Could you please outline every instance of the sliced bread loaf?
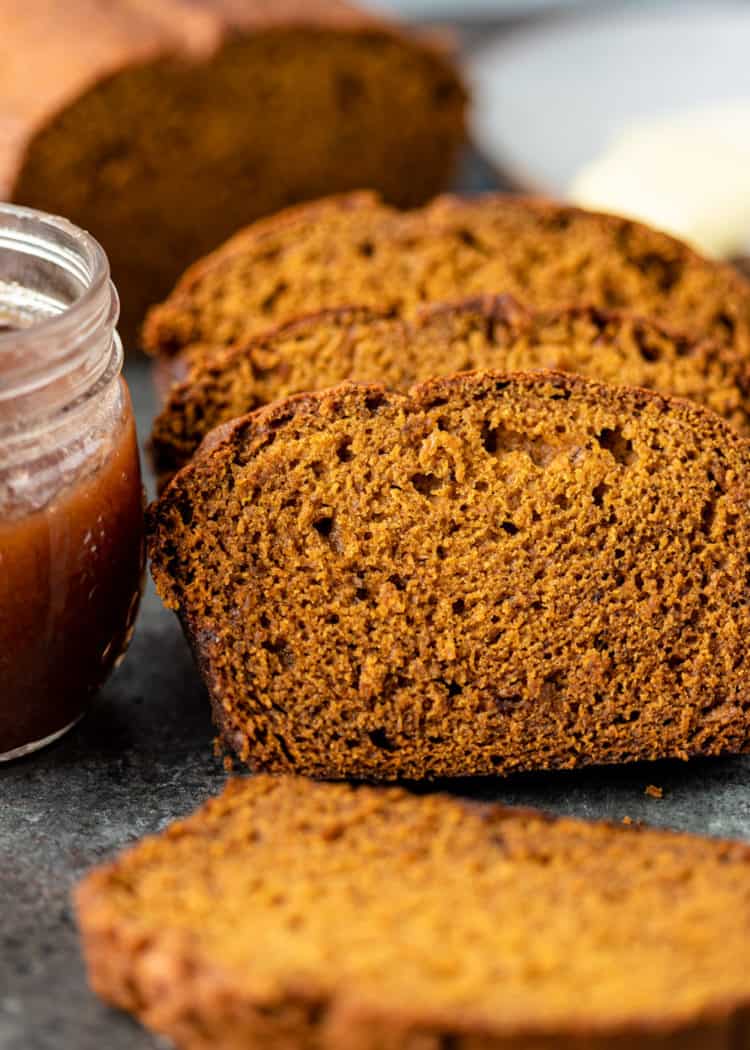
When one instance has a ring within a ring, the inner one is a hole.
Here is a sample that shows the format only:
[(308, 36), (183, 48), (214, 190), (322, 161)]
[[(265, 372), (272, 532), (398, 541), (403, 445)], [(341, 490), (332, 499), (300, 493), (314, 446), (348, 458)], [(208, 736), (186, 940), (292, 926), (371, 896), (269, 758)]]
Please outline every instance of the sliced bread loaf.
[(744, 751), (750, 725), (750, 503), (750, 446), (718, 417), (691, 403), (557, 373), (522, 375), (477, 372), (426, 382), (405, 395), (353, 384), (285, 400), (216, 430), (149, 511), (150, 554), (157, 589), (168, 606), (178, 611), (205, 680), (224, 741), (256, 768), (316, 775), (385, 778), (478, 774)]
[(346, 380), (382, 382), (391, 389), (406, 390), (417, 380), (478, 368), (514, 371), (548, 368), (570, 371), (604, 380), (655, 389), (696, 400), (718, 412), (746, 436), (750, 435), (750, 367), (730, 348), (710, 340), (671, 335), (655, 323), (584, 307), (550, 312), (530, 312), (507, 297), (490, 297), (449, 306), (437, 305), (423, 309), (412, 322), (366, 308), (331, 310), (282, 326), (237, 347), (215, 353), (197, 355), (184, 380), (173, 387), (152, 429), (152, 453), (157, 474), (163, 483), (190, 458), (212, 427), (291, 394), (329, 387)]
[(121, 294), (127, 335), (142, 321), (146, 307), (167, 292), (184, 267), (249, 221), (298, 201), (369, 185), (403, 207), (421, 203), (447, 185), (464, 132), (465, 91), (446, 49), (339, 0), (77, 0), (6, 1), (2, 6), (2, 57), (0, 73), (0, 197), (58, 212), (91, 230), (105, 244)]
[(750, 284), (729, 266), (703, 259), (681, 243), (637, 223), (548, 202), (497, 195), (472, 199), (440, 198), (422, 210), (400, 213), (384, 206), (370, 193), (318, 201), (283, 213), (246, 229), (188, 271), (166, 302), (151, 312), (144, 333), (148, 351), (169, 356), (194, 343), (230, 345), (274, 325), (323, 308), (358, 304), (409, 316), (424, 301), (449, 301), (472, 295), (510, 293), (524, 304), (549, 309), (584, 303), (607, 309), (623, 309), (663, 321), (688, 334), (715, 337), (750, 357)]
[(231, 781), (223, 793), (194, 814), (89, 875), (77, 891), (77, 907), (90, 981), (97, 992), (188, 1050), (566, 1050), (744, 1050), (750, 1043), (750, 847), (662, 831), (547, 817), (533, 811), (466, 803), (440, 795), (418, 797), (397, 789), (356, 788), (287, 778), (257, 778)]

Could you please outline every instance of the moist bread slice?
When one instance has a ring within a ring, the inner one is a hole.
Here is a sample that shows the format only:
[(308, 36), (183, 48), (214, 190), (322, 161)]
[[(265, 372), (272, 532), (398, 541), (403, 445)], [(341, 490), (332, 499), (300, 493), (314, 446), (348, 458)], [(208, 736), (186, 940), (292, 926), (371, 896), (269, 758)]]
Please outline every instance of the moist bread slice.
[(188, 271), (167, 301), (150, 312), (145, 329), (145, 347), (152, 353), (169, 355), (195, 343), (226, 345), (241, 341), (276, 324), (328, 307), (357, 304), (408, 316), (424, 301), (450, 301), (479, 294), (510, 294), (526, 305), (552, 310), (580, 303), (608, 309), (621, 309), (660, 320), (692, 336), (710, 336), (730, 345), (746, 357), (750, 356), (750, 284), (729, 266), (703, 259), (681, 243), (638, 223), (545, 201), (498, 195), (466, 199), (443, 196), (417, 212), (397, 212), (383, 205), (373, 194), (357, 194), (320, 201), (285, 212), (246, 229)]
[(508, 297), (491, 297), (449, 305), (426, 306), (411, 322), (366, 308), (330, 310), (282, 326), (237, 347), (210, 355), (198, 354), (182, 383), (173, 387), (153, 426), (151, 444), (155, 469), (162, 484), (189, 459), (211, 428), (276, 400), (302, 391), (323, 389), (346, 380), (382, 382), (391, 389), (406, 390), (417, 380), (478, 368), (512, 371), (553, 368), (691, 398), (715, 410), (746, 436), (750, 435), (750, 371), (747, 363), (731, 349), (713, 341), (670, 334), (656, 323), (585, 307), (543, 312), (529, 312)]
[(479, 372), (428, 381), (405, 395), (357, 384), (288, 399), (217, 429), (149, 511), (151, 568), (162, 599), (179, 614), (211, 696), (216, 721), (226, 744), (256, 768), (328, 777), (415, 778), (529, 770), (744, 751), (750, 726), (750, 503), (750, 445), (718, 417), (688, 402), (556, 373), (519, 375)]
[(341, 0), (73, 0), (7, 0), (2, 6), (2, 57), (0, 69), (0, 197), (63, 214), (93, 232), (106, 247), (121, 296), (127, 334), (142, 322), (146, 307), (165, 294), (185, 267), (244, 224), (292, 203), (368, 185), (403, 207), (422, 203), (448, 184), (464, 133), (466, 92), (446, 49)]
[(100, 995), (175, 1041), (180, 1050), (292, 1050), (627, 1050), (746, 1050), (750, 1043), (750, 849), (747, 845), (655, 830), (553, 818), (530, 810), (467, 803), (441, 795), (418, 797), (401, 790), (316, 783), (294, 778), (232, 780), (220, 797), (86, 877), (77, 892), (77, 910), (91, 985)]

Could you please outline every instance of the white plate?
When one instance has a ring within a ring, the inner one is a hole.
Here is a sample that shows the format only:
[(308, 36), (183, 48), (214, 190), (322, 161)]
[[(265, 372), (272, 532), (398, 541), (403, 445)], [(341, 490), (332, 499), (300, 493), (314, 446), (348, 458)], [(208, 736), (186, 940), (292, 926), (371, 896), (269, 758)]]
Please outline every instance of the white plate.
[(577, 170), (600, 153), (614, 133), (635, 120), (750, 97), (750, 4), (707, 0), (703, 3), (670, 3), (650, 10), (625, 7), (549, 19), (541, 24), (489, 42), (471, 60), (469, 74), (475, 93), (474, 131), (477, 143), (487, 157), (528, 188), (563, 196)]
[(588, 0), (367, 0), (366, 6), (384, 13), (408, 18), (413, 17), (423, 19), (454, 19), (506, 17), (524, 14), (540, 9), (558, 6), (562, 3), (580, 3)]

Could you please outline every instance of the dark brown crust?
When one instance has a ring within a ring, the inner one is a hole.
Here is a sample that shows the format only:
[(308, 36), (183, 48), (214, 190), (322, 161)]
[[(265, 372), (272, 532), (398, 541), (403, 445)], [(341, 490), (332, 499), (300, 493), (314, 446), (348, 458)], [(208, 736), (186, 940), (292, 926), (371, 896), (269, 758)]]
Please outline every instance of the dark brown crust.
[(386, 207), (376, 193), (367, 192), (334, 196), (283, 210), (243, 229), (214, 252), (197, 261), (181, 277), (169, 298), (151, 310), (146, 320), (143, 336), (144, 350), (153, 355), (177, 353), (180, 349), (162, 329), (162, 316), (182, 307), (188, 308), (193, 290), (210, 271), (238, 255), (260, 246), (265, 238), (284, 230), (306, 225), (312, 220), (319, 221), (328, 211), (338, 213), (354, 210), (381, 208), (385, 218), (402, 215), (418, 226), (438, 228), (479, 203), (528, 210), (547, 223), (565, 223), (574, 217), (588, 217), (607, 231), (615, 242), (634, 231), (647, 235), (655, 245), (660, 245), (673, 257), (682, 259), (687, 265), (713, 268), (727, 280), (729, 286), (744, 303), (750, 316), (750, 282), (731, 264), (707, 260), (682, 242), (666, 234), (652, 230), (640, 223), (614, 215), (590, 211), (540, 197), (488, 194), (470, 199), (448, 194), (437, 197), (422, 209), (401, 213)]
[[(205, 382), (231, 369), (234, 361), (252, 358), (253, 354), (318, 324), (339, 323), (344, 326), (376, 323), (391, 319), (389, 312), (363, 306), (343, 306), (320, 310), (278, 325), (244, 343), (223, 350), (200, 347), (173, 357), (161, 356), (155, 360), (153, 370), (155, 385), (165, 404), (153, 423), (150, 446), (160, 491), (186, 460), (174, 442), (174, 435), (182, 430), (182, 421), (189, 406), (200, 404), (205, 396)], [(567, 307), (548, 311), (536, 311), (522, 305), (509, 295), (482, 295), (447, 303), (428, 303), (419, 309), (413, 319), (394, 320), (394, 324), (400, 324), (406, 340), (431, 324), (435, 318), (477, 315), (485, 320), (491, 333), (493, 324), (503, 324), (521, 334), (533, 331), (534, 324), (590, 318), (599, 327), (632, 323), (635, 331), (665, 337), (676, 345), (680, 356), (696, 351), (714, 359), (723, 355), (733, 358), (733, 369), (743, 402), (750, 412), (750, 363), (734, 357), (733, 352), (709, 339), (692, 339), (675, 331), (668, 325), (636, 317), (624, 310), (603, 310), (596, 307), (574, 304)], [(250, 412), (261, 406), (257, 403), (245, 405), (244, 411)]]
[[(601, 403), (617, 402), (619, 408), (638, 413), (650, 404), (661, 413), (679, 414), (703, 425), (716, 434), (711, 439), (750, 463), (750, 444), (711, 412), (694, 403), (636, 388), (614, 387), (568, 373), (544, 372), (511, 374), (486, 372), (436, 378), (417, 385), (406, 395), (391, 392), (377, 384), (346, 384), (320, 392), (301, 394), (273, 404), (216, 428), (204, 441), (190, 464), (177, 473), (163, 494), (146, 512), (152, 573), (163, 602), (177, 612), (209, 693), (214, 719), (224, 744), (260, 772), (302, 772), (316, 776), (336, 776), (330, 769), (317, 766), (300, 770), (284, 751), (271, 742), (262, 756), (252, 749), (242, 730), (229, 719), (223, 707), (219, 683), (212, 680), (212, 670), (204, 640), (204, 625), (193, 620), (188, 610), (181, 607), (178, 583), (170, 575), (171, 509), (190, 502), (189, 492), (193, 474), (211, 473), (212, 462), (241, 449), (244, 463), (256, 456), (279, 429), (292, 423), (300, 415), (335, 416), (352, 393), (365, 404), (399, 404), (419, 409), (448, 400), (458, 387), (475, 379), (491, 381), (498, 388), (523, 385), (551, 387), (564, 397), (579, 388)], [(486, 768), (439, 769), (434, 773), (425, 767), (426, 759), (398, 774), (410, 777), (426, 777), (488, 773), (503, 774), (529, 768), (521, 759), (510, 758)], [(356, 777), (391, 780), (395, 778), (387, 755), (378, 765), (356, 770)], [(699, 755), (727, 753), (725, 748), (688, 750), (683, 746), (678, 750), (663, 751), (650, 757), (690, 758)], [(744, 753), (750, 746), (750, 728), (739, 725), (730, 753)], [(601, 758), (582, 752), (564, 762), (565, 769), (601, 763)], [(550, 759), (543, 768), (557, 768)]]
[[(139, 920), (136, 911), (125, 918), (109, 903), (110, 886), (117, 885), (122, 861), (116, 860), (91, 872), (75, 890), (75, 905), (91, 987), (108, 1002), (136, 1014), (147, 1025), (175, 1040), (181, 1050), (234, 1050), (257, 1046), (269, 1050), (291, 1050), (300, 1046), (314, 1050), (562, 1050), (641, 1050), (746, 1050), (750, 1045), (750, 995), (735, 1002), (717, 1003), (674, 1021), (650, 1015), (614, 1029), (576, 1024), (549, 1032), (530, 1023), (502, 1033), (490, 1022), (451, 1009), (415, 1008), (412, 1014), (394, 1012), (359, 1001), (349, 993), (326, 992), (322, 986), (291, 979), (284, 986), (247, 992), (218, 961), (209, 965), (188, 939), (168, 930), (156, 930)], [(445, 797), (445, 807), (460, 805), (475, 813), (480, 809), (489, 824), (539, 817), (554, 825), (583, 823), (493, 804), (462, 803)], [(605, 828), (615, 836), (655, 835), (658, 840), (680, 837), (673, 832), (595, 822), (590, 826)], [(716, 839), (716, 848), (730, 850), (735, 863), (750, 863), (750, 846)], [(243, 791), (242, 781), (230, 781), (224, 792), (231, 794)], [(201, 810), (182, 824), (186, 829), (201, 818)], [(392, 787), (390, 798), (402, 797), (405, 793)]]

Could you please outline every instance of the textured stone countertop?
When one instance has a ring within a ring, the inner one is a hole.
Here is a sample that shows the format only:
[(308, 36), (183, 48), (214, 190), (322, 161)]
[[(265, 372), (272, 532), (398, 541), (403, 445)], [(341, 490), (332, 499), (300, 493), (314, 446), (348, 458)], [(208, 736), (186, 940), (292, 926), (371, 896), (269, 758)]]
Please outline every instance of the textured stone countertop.
[[(146, 833), (157, 831), (219, 790), (226, 775), (212, 753), (212, 732), (207, 706), (175, 618), (164, 610), (148, 585), (133, 644), (122, 666), (104, 689), (89, 715), (61, 742), (38, 755), (0, 767), (0, 1050), (145, 1050), (165, 1044), (142, 1031), (133, 1021), (99, 1003), (86, 987), (70, 902), (70, 887), (86, 869)], [(624, 816), (694, 832), (750, 838), (750, 762), (749, 758), (685, 764), (667, 764), (497, 780), (463, 781), (449, 786), (459, 794), (536, 806), (556, 812), (621, 820)], [(146, 363), (136, 360), (127, 369), (143, 438), (148, 432), (153, 403)], [(487, 175), (474, 165), (469, 183), (474, 189), (487, 183)], [(664, 788), (662, 800), (644, 794), (650, 784)]]

